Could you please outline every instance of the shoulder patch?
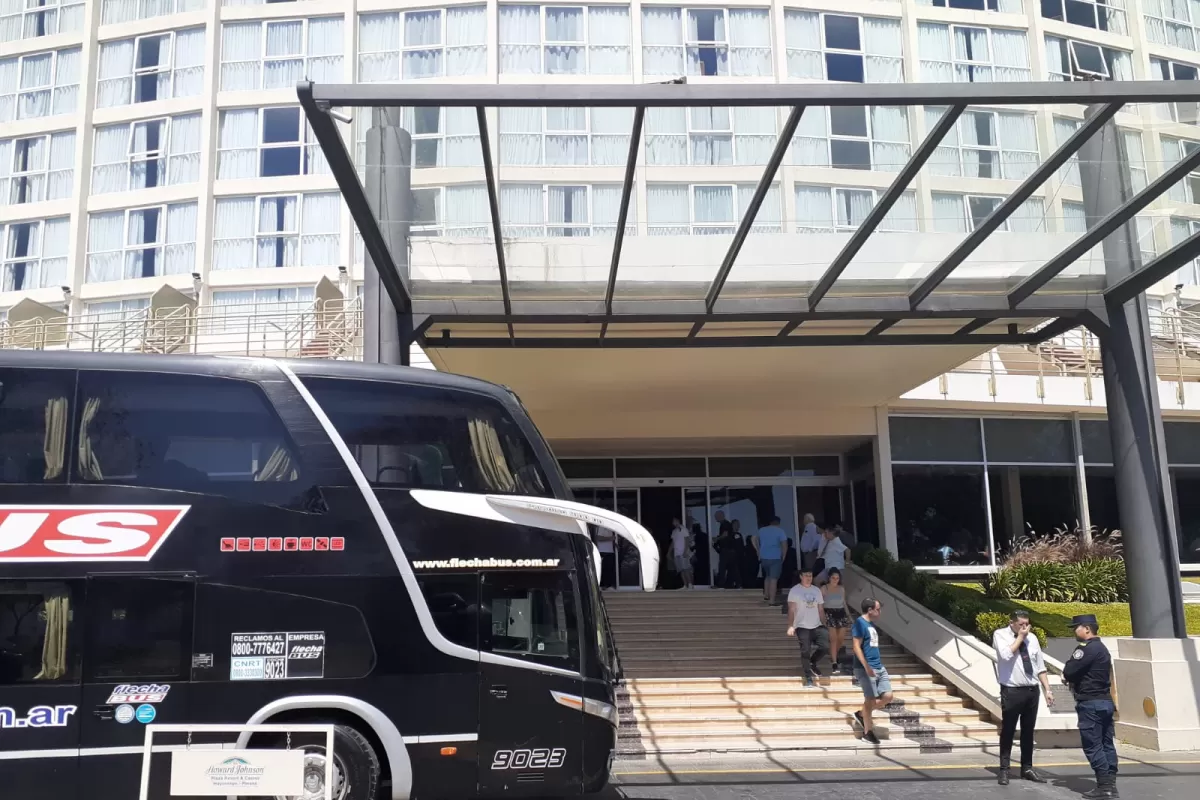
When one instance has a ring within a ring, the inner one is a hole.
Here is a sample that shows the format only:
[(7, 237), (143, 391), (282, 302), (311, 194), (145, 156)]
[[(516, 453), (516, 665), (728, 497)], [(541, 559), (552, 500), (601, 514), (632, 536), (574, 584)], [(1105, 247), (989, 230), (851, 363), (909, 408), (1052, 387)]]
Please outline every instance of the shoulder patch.
[(1081, 649), (1076, 649), (1071, 657), (1074, 659), (1081, 659), (1085, 652)]

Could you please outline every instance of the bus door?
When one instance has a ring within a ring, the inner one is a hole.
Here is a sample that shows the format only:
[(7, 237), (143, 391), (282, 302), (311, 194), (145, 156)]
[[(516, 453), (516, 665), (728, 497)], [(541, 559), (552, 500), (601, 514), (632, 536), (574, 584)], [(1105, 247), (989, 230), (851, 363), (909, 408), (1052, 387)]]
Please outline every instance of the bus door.
[[(145, 726), (151, 723), (187, 723), (189, 707), (188, 686), (192, 661), (192, 637), (195, 579), (187, 576), (143, 573), (138, 575), (93, 575), (87, 579), (82, 693), (80, 709), (80, 772), (81, 800), (90, 796), (87, 792), (102, 786), (104, 797), (138, 797), (142, 753), (117, 750), (106, 754), (105, 749), (142, 747), (145, 736)], [(153, 763), (152, 779), (154, 787), (168, 775), (167, 755), (159, 755)], [(166, 739), (155, 744), (173, 744), (173, 740)]]
[(74, 797), (77, 774), (80, 715), (79, 653), (81, 624), (76, 613), (82, 596), (82, 581), (50, 581), (0, 578), (0, 796), (8, 800), (37, 800)]
[[(479, 741), (480, 788), (483, 793), (518, 790), (523, 794), (569, 794), (581, 791), (583, 766), (582, 681), (580, 674), (580, 617), (574, 573), (531, 570), (525, 571), (491, 571), (482, 573), (481, 599), (485, 610), (481, 638)], [(489, 662), (488, 653), (523, 662), (523, 667)]]

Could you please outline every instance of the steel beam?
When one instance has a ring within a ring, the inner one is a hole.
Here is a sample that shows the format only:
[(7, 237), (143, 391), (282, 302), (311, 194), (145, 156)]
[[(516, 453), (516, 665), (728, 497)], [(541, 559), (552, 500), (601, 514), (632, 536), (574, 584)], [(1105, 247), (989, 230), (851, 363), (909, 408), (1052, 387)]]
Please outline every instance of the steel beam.
[(817, 285), (808, 296), (808, 308), (814, 310), (878, 227), (956, 122), (966, 108), (966, 104), (958, 104), (948, 108), (881, 197), (819, 280)]
[(978, 105), (1194, 102), (1196, 89), (1193, 81), (1153, 81), (942, 83), (799, 83), (759, 84), (736, 83), (644, 84), (527, 84), (320, 84), (313, 86), (312, 97), (333, 106), (544, 107), (615, 107), (762, 106)]
[(1040, 344), (1073, 329), (1080, 327), (1084, 324), (1081, 318), (1073, 317), (1060, 317), (1035, 331), (1025, 334), (1031, 344)]
[(868, 337), (874, 338), (878, 337), (887, 330), (895, 325), (900, 320), (894, 319), (886, 319), (881, 321), (870, 330), (867, 334)]
[(909, 295), (911, 307), (915, 309), (964, 261), (994, 232), (1048, 179), (1072, 157), (1100, 128), (1103, 124), (1116, 115), (1122, 106), (1119, 102), (1105, 105), (1100, 113), (1086, 120), (1082, 126), (1030, 175), (1026, 178), (1014, 192), (963, 240)]
[[(488, 196), (492, 229), (498, 266), (503, 306), (507, 317), (511, 318), (512, 310), (503, 240), (498, 197), (498, 188), (491, 156), (489, 135), (485, 107), (477, 106), (476, 111), (480, 137), (484, 172)], [(508, 329), (510, 340), (514, 335), (513, 324), (509, 320)]]
[[(636, 107), (634, 114), (624, 179), (611, 260), (605, 295), (605, 312), (611, 314), (619, 265), (636, 171), (636, 165), (646, 107)], [(601, 337), (605, 335), (605, 330), (601, 330)]]
[(791, 320), (778, 332), (777, 336), (784, 337), (788, 336), (797, 328), (802, 324), (803, 320)]
[(1197, 148), (1127, 201), (1109, 213), (1081, 237), (1016, 286), (1008, 295), (1009, 304), (1015, 308), (1109, 235), (1127, 222), (1189, 173), (1200, 167), (1200, 148)]
[(773, 182), (780, 165), (789, 148), (796, 129), (804, 111), (804, 106), (798, 105), (793, 108), (780, 133), (775, 146), (747, 208), (742, 216), (729, 248), (707, 292), (705, 303), (707, 311), (712, 312), (747, 237), (764, 200)]
[(1138, 270), (1121, 279), (1104, 292), (1104, 298), (1107, 303), (1118, 306), (1123, 304), (1145, 291), (1151, 286), (1167, 277), (1200, 255), (1200, 233), (1196, 233), (1173, 247)]
[(387, 245), (376, 217), (372, 212), (364, 188), (334, 121), (313, 95), (314, 86), (310, 81), (297, 84), (297, 94), (310, 128), (321, 147), (344, 200), (363, 239), (364, 248), (377, 269), (381, 282), (388, 294), (397, 313), (408, 313), (412, 309), (411, 297), (404, 280)]
[(960, 335), (966, 335), (982, 328), (995, 321), (994, 319), (979, 318), (962, 326), (956, 333)]
[(461, 337), (430, 341), (428, 346), (488, 349), (513, 347), (535, 349), (641, 349), (704, 348), (758, 348), (834, 346), (962, 346), (967, 345), (985, 348), (1008, 344), (1031, 344), (1028, 334), (1009, 335), (981, 334), (962, 336), (955, 334), (895, 334), (887, 336), (871, 337), (865, 334), (852, 335), (811, 335), (780, 337), (775, 335), (727, 337), (609, 337), (603, 340), (596, 337), (583, 338), (519, 337), (515, 339), (484, 337)]

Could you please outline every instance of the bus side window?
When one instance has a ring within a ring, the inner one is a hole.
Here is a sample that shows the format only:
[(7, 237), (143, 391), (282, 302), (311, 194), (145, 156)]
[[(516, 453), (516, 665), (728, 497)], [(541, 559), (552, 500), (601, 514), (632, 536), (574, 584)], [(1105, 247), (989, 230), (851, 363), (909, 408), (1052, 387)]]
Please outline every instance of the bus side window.
[(573, 583), (567, 574), (512, 571), (484, 573), (483, 586), (486, 615), (480, 650), (539, 662), (567, 669), (579, 669), (579, 617)]
[(0, 686), (22, 684), (69, 683), (78, 681), (79, 651), (77, 613), (79, 594), (76, 583), (14, 580), (0, 580)]
[(62, 483), (65, 479), (65, 471), (70, 399), (74, 393), (75, 371), (63, 370), (2, 368), (0, 372), (0, 483), (8, 484), (37, 483)]
[(78, 437), (74, 480), (82, 483), (129, 485), (225, 496), (270, 505), (295, 504), (305, 488), (298, 459), (281, 421), (257, 385), (244, 381), (211, 377), (142, 372), (81, 371), (79, 383)]
[(191, 640), (194, 596), (194, 583), (186, 579), (131, 578), (97, 578), (88, 580), (86, 678), (90, 683), (134, 679), (180, 680), (186, 678), (190, 665)]
[(480, 610), (478, 577), (476, 573), (444, 575), (422, 575), (417, 578), (438, 630), (450, 641), (474, 650), (479, 646)]

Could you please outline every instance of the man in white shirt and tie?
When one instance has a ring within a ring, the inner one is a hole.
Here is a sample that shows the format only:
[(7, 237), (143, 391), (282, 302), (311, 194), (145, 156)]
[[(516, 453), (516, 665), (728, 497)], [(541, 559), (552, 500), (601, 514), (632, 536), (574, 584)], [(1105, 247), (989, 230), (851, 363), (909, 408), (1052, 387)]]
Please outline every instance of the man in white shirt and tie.
[(1039, 685), (1049, 707), (1054, 703), (1050, 688), (1043, 654), (1037, 637), (1031, 633), (1028, 611), (1014, 610), (1010, 616), (1010, 624), (994, 632), (993, 643), (998, 659), (998, 678), (1001, 690), (1002, 726), (1000, 741), (1000, 767), (998, 781), (999, 785), (1009, 785), (1010, 760), (1015, 732), (1019, 722), (1021, 730), (1020, 778), (1037, 783), (1046, 783), (1045, 779), (1033, 769), (1034, 733), (1039, 705)]

